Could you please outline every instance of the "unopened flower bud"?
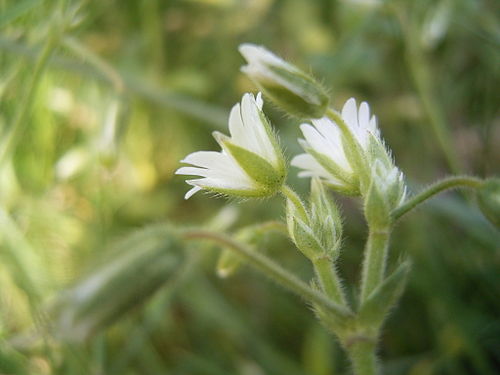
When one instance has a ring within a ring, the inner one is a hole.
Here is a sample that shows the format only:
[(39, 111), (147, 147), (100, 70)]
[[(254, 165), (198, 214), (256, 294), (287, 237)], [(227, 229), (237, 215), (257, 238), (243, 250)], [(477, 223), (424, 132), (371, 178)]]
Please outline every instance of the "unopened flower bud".
[(500, 229), (500, 178), (491, 178), (484, 182), (477, 192), (478, 203), (481, 210), (491, 223)]
[(321, 257), (327, 256), (333, 259), (337, 257), (339, 252), (342, 232), (341, 219), (337, 208), (335, 204), (327, 195), (319, 179), (313, 179), (309, 207), (305, 210), (306, 218), (301, 213), (301, 209), (296, 207), (296, 203), (289, 199), (287, 201), (287, 223), (290, 236), (297, 247), (305, 256), (311, 260)]
[(248, 65), (242, 67), (242, 71), (249, 76), (264, 94), (268, 97), (277, 105), (287, 112), (302, 118), (321, 118), (325, 113), (329, 103), (329, 99), (327, 94), (320, 84), (315, 81), (314, 78), (304, 72), (293, 65), (283, 60), (265, 48), (252, 44), (242, 44), (239, 48), (240, 52), (248, 62)]
[(391, 211), (398, 207), (404, 201), (406, 194), (406, 187), (404, 182), (403, 175), (399, 170), (391, 164), (387, 164), (380, 160), (375, 160), (371, 173), (371, 182), (365, 200), (365, 216), (370, 226), (374, 228), (385, 229), (391, 224)]

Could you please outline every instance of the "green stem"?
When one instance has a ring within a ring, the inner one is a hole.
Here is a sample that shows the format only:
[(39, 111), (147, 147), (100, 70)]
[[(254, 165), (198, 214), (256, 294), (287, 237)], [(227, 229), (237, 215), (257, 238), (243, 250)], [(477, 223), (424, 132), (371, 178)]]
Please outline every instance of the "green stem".
[(361, 302), (366, 300), (366, 299), (370, 294), (382, 281), (384, 277), (390, 236), (390, 228), (380, 229), (376, 229), (370, 228), (365, 250), (365, 257), (363, 263), (361, 286)]
[(330, 257), (325, 256), (313, 259), (313, 265), (317, 276), (320, 282), (322, 289), (325, 293), (328, 296), (334, 301), (339, 304), (348, 307), (338, 274), (330, 258)]
[(365, 191), (369, 184), (370, 180), (370, 172), (363, 152), (359, 143), (356, 139), (349, 127), (342, 117), (341, 114), (331, 108), (329, 108), (326, 113), (327, 117), (338, 125), (347, 144), (345, 150), (349, 151), (350, 155), (353, 159), (356, 166), (359, 171), (361, 190), (362, 192)]
[(13, 151), (16, 147), (27, 126), (27, 117), (30, 112), (29, 110), (37, 87), (51, 55), (58, 43), (59, 33), (54, 31), (50, 31), (42, 50), (39, 55), (32, 71), (31, 78), (25, 87), (26, 87), (24, 94), (20, 100), (13, 122), (4, 138), (4, 139), (0, 146), (0, 167), (5, 160)]
[(347, 348), (348, 353), (352, 363), (354, 372), (355, 375), (376, 375), (380, 373), (375, 352), (376, 347), (374, 343), (369, 341), (359, 341), (354, 343)]
[(273, 261), (262, 254), (251, 249), (244, 245), (235, 241), (226, 235), (202, 230), (189, 230), (184, 233), (183, 237), (187, 240), (194, 239), (202, 239), (216, 242), (220, 245), (232, 250), (248, 262), (282, 286), (287, 289), (301, 296), (308, 301), (319, 305), (337, 317), (344, 319), (350, 317), (351, 313), (344, 307), (332, 301), (322, 294), (314, 290), (294, 275), (290, 273)]
[(452, 176), (436, 182), (408, 200), (402, 205), (392, 211), (391, 216), (395, 221), (422, 203), (436, 195), (446, 190), (462, 187), (463, 188), (467, 188), (478, 189), (482, 184), (484, 180), (469, 176)]

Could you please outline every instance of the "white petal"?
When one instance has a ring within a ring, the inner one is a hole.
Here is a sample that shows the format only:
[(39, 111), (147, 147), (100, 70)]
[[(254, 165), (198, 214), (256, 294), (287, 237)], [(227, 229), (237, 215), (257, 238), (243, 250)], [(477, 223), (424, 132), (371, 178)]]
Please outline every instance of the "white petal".
[(259, 110), (262, 110), (263, 104), (262, 94), (263, 93), (259, 92), (256, 97), (255, 101), (257, 106)]
[(356, 102), (354, 98), (349, 98), (346, 102), (342, 110), (342, 117), (347, 124), (351, 129), (357, 128), (358, 123)]
[(328, 144), (324, 137), (321, 136), (317, 129), (312, 126), (308, 124), (301, 124), (300, 128), (306, 140), (312, 149), (313, 149), (317, 152), (324, 154), (329, 154), (330, 149)]
[(362, 128), (368, 129), (369, 125), (369, 106), (366, 102), (362, 102), (359, 109), (359, 116), (358, 120), (359, 124), (359, 127)]
[(189, 199), (192, 196), (197, 192), (201, 190), (202, 190), (202, 188), (197, 186), (195, 186), (187, 192), (184, 197), (185, 200)]
[(241, 113), (240, 104), (238, 103), (232, 107), (229, 118), (229, 129), (231, 137), (233, 142), (239, 146), (244, 147), (245, 141), (245, 130), (244, 125), (241, 118)]

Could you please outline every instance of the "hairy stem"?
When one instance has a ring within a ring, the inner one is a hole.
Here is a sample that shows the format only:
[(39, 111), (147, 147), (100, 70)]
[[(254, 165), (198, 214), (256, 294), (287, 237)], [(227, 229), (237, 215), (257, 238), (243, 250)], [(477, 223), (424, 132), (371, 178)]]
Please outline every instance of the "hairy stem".
[(334, 266), (330, 258), (325, 256), (313, 259), (313, 265), (321, 286), (326, 295), (334, 301), (339, 304), (347, 307), (347, 303), (345, 297), (342, 287), (340, 279)]
[(385, 272), (388, 247), (390, 236), (390, 228), (386, 228), (382, 230), (370, 228), (365, 250), (365, 257), (363, 263), (361, 286), (361, 301), (365, 301), (370, 294), (383, 280)]
[(340, 318), (347, 318), (352, 314), (344, 307), (332, 301), (322, 294), (314, 290), (294, 275), (290, 273), (273, 261), (262, 254), (255, 251), (225, 235), (217, 233), (201, 230), (189, 230), (184, 232), (183, 236), (186, 240), (197, 239), (201, 239), (213, 241), (226, 248), (232, 250), (256, 268), (274, 280), (283, 287), (301, 296), (308, 301), (317, 304), (321, 306), (334, 315)]
[(380, 373), (378, 365), (375, 350), (376, 352), (376, 347), (375, 343), (367, 341), (359, 341), (352, 344), (347, 350), (353, 366), (353, 370), (355, 375), (376, 375)]
[(402, 205), (392, 211), (391, 216), (395, 221), (407, 213), (434, 196), (446, 190), (457, 188), (466, 188), (477, 189), (483, 184), (483, 180), (475, 177), (467, 176), (452, 176), (436, 182), (408, 200)]

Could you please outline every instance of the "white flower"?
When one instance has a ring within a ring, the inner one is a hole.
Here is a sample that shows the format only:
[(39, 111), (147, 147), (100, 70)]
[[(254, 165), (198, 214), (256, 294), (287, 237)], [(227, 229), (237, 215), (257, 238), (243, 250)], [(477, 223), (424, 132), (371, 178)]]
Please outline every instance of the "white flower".
[[(311, 121), (313, 125), (307, 124), (302, 124), (301, 129), (305, 139), (298, 140), (306, 152), (293, 158), (291, 165), (304, 169), (299, 173), (299, 177), (320, 177), (335, 189), (348, 193), (355, 194), (359, 191), (358, 173), (354, 164), (350, 159), (353, 150), (347, 150), (341, 131), (338, 125), (327, 117)], [(359, 144), (361, 150), (368, 156), (371, 142), (375, 140), (380, 143), (380, 137), (375, 116), (370, 116), (369, 106), (365, 101), (357, 108), (355, 99), (351, 98), (345, 104), (342, 110), (341, 117), (356, 140)]]
[(175, 174), (200, 176), (203, 178), (185, 181), (194, 187), (186, 193), (185, 200), (197, 192), (203, 189), (217, 193), (242, 197), (262, 197), (274, 194), (281, 186), (286, 175), (285, 161), (276, 137), (262, 111), (263, 101), (260, 92), (255, 99), (252, 94), (245, 94), (242, 99), (241, 104), (237, 104), (232, 108), (229, 118), (230, 138), (218, 132), (214, 132), (213, 136), (222, 147), (222, 152), (206, 151), (199, 151), (190, 154), (180, 162), (193, 165), (193, 167), (180, 167)]
[(240, 52), (249, 64), (240, 69), (250, 77), (263, 93), (289, 113), (306, 118), (319, 118), (325, 114), (329, 101), (328, 96), (323, 88), (312, 77), (293, 65), (286, 62), (262, 46), (258, 46), (253, 44), (242, 44), (239, 48)]

